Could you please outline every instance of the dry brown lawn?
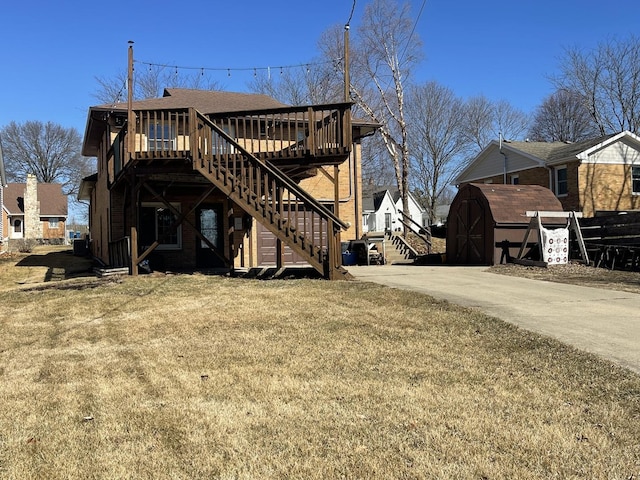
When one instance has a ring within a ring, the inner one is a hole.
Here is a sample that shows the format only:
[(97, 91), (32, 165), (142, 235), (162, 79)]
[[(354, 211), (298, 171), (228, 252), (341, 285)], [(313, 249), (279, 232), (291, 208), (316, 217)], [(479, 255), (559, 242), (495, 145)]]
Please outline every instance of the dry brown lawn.
[(313, 280), (253, 280), (201, 275), (153, 275), (105, 280), (78, 278), (41, 282), (50, 270), (41, 259), (0, 259), (0, 479), (48, 478), (93, 479), (291, 478), (636, 479), (640, 473), (640, 377), (605, 361), (492, 318), (420, 295), (366, 283)]

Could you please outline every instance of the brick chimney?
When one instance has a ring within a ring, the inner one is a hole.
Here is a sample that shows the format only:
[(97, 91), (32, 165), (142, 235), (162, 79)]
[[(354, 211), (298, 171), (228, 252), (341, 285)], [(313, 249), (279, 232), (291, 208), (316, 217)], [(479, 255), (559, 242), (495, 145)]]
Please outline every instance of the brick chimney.
[(28, 174), (24, 194), (24, 239), (42, 239), (43, 235), (42, 224), (40, 220), (40, 202), (38, 201), (37, 186), (38, 184), (36, 175)]

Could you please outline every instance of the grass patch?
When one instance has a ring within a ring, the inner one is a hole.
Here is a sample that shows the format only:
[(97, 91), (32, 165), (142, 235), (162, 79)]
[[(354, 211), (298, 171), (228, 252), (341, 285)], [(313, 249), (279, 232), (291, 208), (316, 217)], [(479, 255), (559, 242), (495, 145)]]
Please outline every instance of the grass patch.
[(78, 289), (14, 289), (0, 291), (0, 383), (0, 478), (540, 478), (636, 478), (640, 470), (640, 377), (600, 359), (484, 315), (434, 300), (430, 297), (365, 283), (312, 280), (261, 281), (197, 275), (131, 277)]

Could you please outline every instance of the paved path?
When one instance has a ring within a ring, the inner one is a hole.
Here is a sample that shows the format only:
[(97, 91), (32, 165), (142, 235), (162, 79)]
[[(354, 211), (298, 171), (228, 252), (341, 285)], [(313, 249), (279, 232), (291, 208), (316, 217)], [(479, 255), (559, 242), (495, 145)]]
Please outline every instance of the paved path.
[(640, 295), (636, 294), (535, 280), (490, 273), (485, 267), (386, 265), (348, 267), (349, 272), (358, 280), (382, 284), (392, 287), (416, 291), (463, 306), (479, 309), (485, 313), (517, 325), (523, 328), (552, 337), (583, 350), (594, 353), (630, 369), (640, 374)]

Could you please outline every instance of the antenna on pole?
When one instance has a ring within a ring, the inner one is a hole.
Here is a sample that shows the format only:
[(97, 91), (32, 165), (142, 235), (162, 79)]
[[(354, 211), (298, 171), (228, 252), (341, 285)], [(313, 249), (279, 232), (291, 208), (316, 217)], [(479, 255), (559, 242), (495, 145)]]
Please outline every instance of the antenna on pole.
[(133, 112), (133, 73), (134, 69), (133, 64), (133, 41), (129, 40), (128, 55), (128, 65), (127, 88), (127, 128), (128, 146), (129, 154), (131, 155), (135, 148), (134, 126), (135, 122), (135, 118)]

